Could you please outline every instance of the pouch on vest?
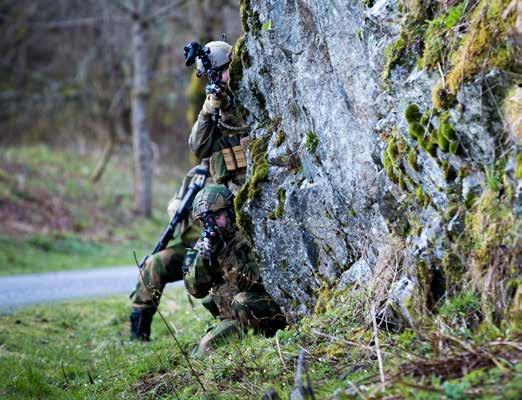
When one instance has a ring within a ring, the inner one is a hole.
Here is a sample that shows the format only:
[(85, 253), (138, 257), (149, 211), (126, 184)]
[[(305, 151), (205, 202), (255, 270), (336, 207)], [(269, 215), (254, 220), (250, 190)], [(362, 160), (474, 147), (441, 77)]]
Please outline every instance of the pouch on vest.
[(230, 137), (223, 136), (219, 141), (219, 145), (221, 148), (221, 152), (228, 172), (238, 172), (237, 170), (245, 168), (247, 166), (245, 153), (240, 141), (240, 139), (236, 136), (228, 136)]
[(232, 150), (237, 168), (238, 169), (246, 168), (247, 166), (247, 162), (245, 152), (242, 146), (240, 145), (232, 147)]
[(216, 151), (211, 155), (210, 166), (210, 172), (216, 183), (221, 184), (226, 182), (229, 180), (230, 176), (227, 169), (224, 157), (221, 151)]

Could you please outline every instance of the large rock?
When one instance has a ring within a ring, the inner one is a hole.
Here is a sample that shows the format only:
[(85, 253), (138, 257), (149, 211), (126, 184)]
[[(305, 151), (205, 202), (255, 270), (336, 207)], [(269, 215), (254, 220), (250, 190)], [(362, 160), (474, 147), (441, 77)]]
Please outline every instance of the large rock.
[[(250, 114), (251, 120), (259, 123), (252, 136), (271, 135), (267, 151), (269, 173), (266, 182), (260, 183), (261, 193), (246, 203), (244, 208), (253, 220), (252, 239), (267, 289), (287, 311), (305, 313), (311, 310), (316, 299), (316, 290), (324, 284), (342, 280), (344, 286), (356, 280), (360, 283), (369, 280), (384, 238), (390, 235), (401, 235), (407, 245), (403, 251), (412, 261), (403, 266), (403, 273), (413, 274), (416, 260), (441, 260), (448, 245), (444, 214), (454, 195), (461, 198), (462, 182), (459, 178), (449, 183), (441, 165), (441, 159), (457, 169), (465, 165), (472, 166), (465, 185), (468, 191), (477, 190), (474, 184), (483, 180), (481, 165), (492, 161), (492, 133), (497, 127), (490, 116), (484, 123), (484, 112), (493, 112), (479, 94), (481, 82), (472, 82), (459, 93), (458, 98), (466, 107), (452, 113), (451, 121), (470, 150), (466, 160), (454, 155), (440, 155), (439, 159), (423, 151), (417, 153), (417, 171), (404, 163), (404, 167), (414, 186), (404, 190), (390, 181), (383, 168), (383, 153), (386, 147), (386, 138), (393, 134), (403, 138), (408, 146), (416, 145), (408, 134), (404, 113), (410, 103), (416, 103), (423, 113), (431, 108), (431, 91), (440, 75), (418, 70), (414, 65), (393, 67), (387, 86), (381, 79), (384, 62), (384, 48), (396, 38), (400, 29), (396, 0), (379, 0), (369, 9), (361, 1), (288, 0), (284, 1), (252, 0), (243, 2), (243, 18), (246, 23), (245, 48), (250, 62), (244, 68), (239, 97)], [(424, 205), (415, 200), (417, 186), (431, 199)], [(407, 213), (414, 211), (418, 229), (412, 229)], [(407, 293), (414, 293), (415, 280), (408, 280)], [(277, 193), (284, 188), (285, 196), (281, 205)], [(502, 84), (502, 77), (498, 73), (490, 78)], [(278, 206), (282, 212), (274, 213)]]

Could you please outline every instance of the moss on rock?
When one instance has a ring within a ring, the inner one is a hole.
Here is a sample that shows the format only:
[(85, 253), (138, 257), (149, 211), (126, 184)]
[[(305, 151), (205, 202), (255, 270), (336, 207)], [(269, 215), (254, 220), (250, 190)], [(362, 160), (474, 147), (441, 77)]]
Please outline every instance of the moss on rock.
[(314, 154), (315, 154), (317, 148), (319, 144), (319, 139), (316, 133), (312, 131), (307, 131), (306, 136), (305, 146), (309, 153)]
[(405, 111), (405, 116), (406, 120), (409, 124), (420, 121), (422, 115), (421, 114), (419, 108), (417, 104), (412, 103), (407, 106), (407, 107)]

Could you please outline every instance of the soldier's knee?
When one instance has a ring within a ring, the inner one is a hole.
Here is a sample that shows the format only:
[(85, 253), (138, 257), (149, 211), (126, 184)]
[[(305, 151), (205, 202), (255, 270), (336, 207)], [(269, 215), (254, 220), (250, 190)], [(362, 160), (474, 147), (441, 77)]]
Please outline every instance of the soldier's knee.
[(219, 316), (219, 310), (212, 296), (213, 295), (209, 295), (202, 299), (202, 304), (215, 318)]

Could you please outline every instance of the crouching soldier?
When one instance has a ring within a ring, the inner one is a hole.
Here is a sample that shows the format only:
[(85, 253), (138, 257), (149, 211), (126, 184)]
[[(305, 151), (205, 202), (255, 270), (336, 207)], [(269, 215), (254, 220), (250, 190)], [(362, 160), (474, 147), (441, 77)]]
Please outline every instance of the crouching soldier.
[[(194, 245), (199, 236), (201, 231), (198, 226), (186, 218), (181, 224), (177, 235), (173, 237), (169, 247), (149, 257), (140, 273), (139, 279), (135, 289), (130, 296), (132, 304), (132, 309), (130, 317), (131, 327), (131, 339), (136, 339), (146, 341), (150, 340), (152, 318), (156, 311), (164, 288), (167, 283), (183, 280), (183, 272), (182, 268), (186, 250)], [(189, 171), (177, 193), (169, 202), (167, 211), (171, 219), (178, 209), (191, 181), (195, 178), (198, 166)]]
[(203, 304), (213, 315), (221, 320), (216, 327), (206, 334), (200, 342), (196, 354), (203, 355), (232, 335), (240, 335), (248, 329), (270, 336), (274, 335), (277, 330), (286, 327), (286, 320), (280, 308), (266, 291), (261, 281), (259, 270), (247, 241), (241, 235), (234, 222), (233, 195), (229, 189), (222, 185), (211, 184), (198, 193), (193, 203), (193, 219), (199, 222), (204, 229), (193, 249), (187, 250), (184, 267), (184, 279), (186, 288), (191, 295), (197, 298), (204, 298)]

